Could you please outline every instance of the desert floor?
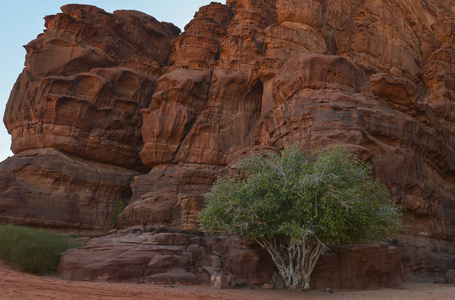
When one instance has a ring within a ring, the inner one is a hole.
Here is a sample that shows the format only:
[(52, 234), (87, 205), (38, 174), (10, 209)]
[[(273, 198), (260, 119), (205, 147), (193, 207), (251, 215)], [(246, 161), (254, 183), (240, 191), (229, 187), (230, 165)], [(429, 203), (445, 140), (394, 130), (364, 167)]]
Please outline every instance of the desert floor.
[(405, 283), (402, 288), (354, 291), (336, 290), (330, 294), (326, 293), (322, 290), (315, 290), (308, 292), (303, 292), (295, 290), (275, 290), (253, 289), (249, 288), (218, 290), (208, 286), (191, 286), (169, 287), (161, 285), (126, 283), (84, 282), (75, 282), (47, 276), (43, 277), (26, 274), (13, 270), (0, 264), (0, 299), (157, 299), (215, 299), (219, 300), (230, 299), (259, 299), (264, 300), (269, 299), (273, 300), (296, 299), (410, 299), (414, 300), (421, 299), (455, 299), (455, 285), (424, 283)]

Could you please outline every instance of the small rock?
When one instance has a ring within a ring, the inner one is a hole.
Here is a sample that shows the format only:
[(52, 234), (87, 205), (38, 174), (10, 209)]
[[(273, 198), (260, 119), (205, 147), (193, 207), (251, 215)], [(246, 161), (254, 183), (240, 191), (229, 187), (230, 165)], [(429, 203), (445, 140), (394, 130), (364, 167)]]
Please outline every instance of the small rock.
[(274, 289), (274, 285), (270, 284), (267, 284), (267, 283), (263, 285), (263, 288), (266, 289)]
[(327, 288), (323, 291), (326, 293), (333, 293), (333, 290), (329, 288)]
[(291, 285), (290, 284), (289, 289), (296, 289), (299, 288), (295, 285)]
[(211, 257), (211, 265), (216, 272), (219, 272), (221, 269), (221, 260), (219, 256), (215, 255)]
[(219, 273), (217, 274), (211, 275), (211, 286), (218, 289), (230, 288), (233, 287), (233, 276), (229, 274), (229, 275)]
[(215, 271), (213, 267), (211, 266), (204, 266), (203, 268), (209, 275), (213, 275), (218, 273), (220, 272)]

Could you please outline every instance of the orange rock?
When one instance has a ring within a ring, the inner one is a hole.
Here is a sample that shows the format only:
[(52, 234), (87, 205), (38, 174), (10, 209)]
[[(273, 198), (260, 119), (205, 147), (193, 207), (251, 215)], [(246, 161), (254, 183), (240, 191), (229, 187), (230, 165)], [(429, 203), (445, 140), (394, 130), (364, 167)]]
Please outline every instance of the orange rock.
[(185, 32), (173, 41), (173, 48), (171, 53), (171, 57), (174, 62), (174, 67), (189, 67), (198, 70), (206, 70), (211, 69), (216, 60), (218, 59), (221, 43), (226, 34), (226, 29), (232, 20), (233, 14), (232, 10), (226, 6), (218, 3), (214, 3), (200, 8), (194, 19), (185, 27)]
[[(93, 6), (69, 5), (62, 7), (62, 13), (46, 18), (46, 31), (27, 45), (26, 67), (14, 87), (3, 119), (12, 137), (12, 149), (18, 155), (0, 165), (3, 191), (0, 195), (0, 221), (69, 228), (111, 228), (113, 224), (106, 219), (113, 200), (119, 194), (132, 195), (125, 210), (119, 217), (120, 226), (166, 226), (181, 229), (198, 229), (198, 211), (203, 207), (203, 195), (219, 174), (235, 174), (239, 160), (248, 155), (276, 152), (288, 141), (298, 142), (303, 150), (327, 149), (339, 143), (373, 166), (375, 176), (386, 184), (393, 198), (403, 207), (406, 232), (398, 238), (406, 275), (442, 276), (448, 267), (436, 267), (454, 259), (455, 215), (455, 79), (454, 0), (365, 0), (298, 1), (294, 0), (227, 0), (226, 4), (212, 3), (201, 8), (180, 36), (177, 27), (136, 11), (117, 11), (111, 14)], [(354, 255), (356, 249), (346, 250), (345, 258), (356, 267), (341, 272), (342, 281), (353, 274), (372, 279), (337, 286), (362, 287), (399, 285), (397, 253), (385, 246), (373, 251), (367, 245), (364, 260), (390, 253), (390, 259), (368, 264), (383, 275), (383, 279), (368, 275)], [(251, 282), (262, 283), (271, 275), (261, 268), (258, 257), (244, 246), (234, 247), (230, 272), (241, 274), (236, 264), (247, 270), (243, 277), (252, 276)], [(172, 258), (176, 266), (147, 276), (154, 281), (165, 278), (194, 279), (178, 259)], [(83, 197), (97, 198), (88, 204), (72, 194), (81, 188)], [(38, 182), (43, 182), (44, 194), (35, 191)], [(24, 195), (34, 195), (22, 203)]]
[(339, 56), (312, 54), (302, 54), (291, 59), (284, 65), (274, 79), (274, 84), (272, 89), (274, 101), (278, 105), (283, 104), (299, 91), (306, 89), (312, 89), (316, 90), (321, 89), (342, 90), (351, 93), (355, 93), (365, 89), (367, 82), (367, 78), (362, 70), (344, 58)]
[[(86, 158), (138, 170), (147, 170), (142, 164), (138, 154), (142, 147), (142, 140), (140, 128), (142, 122), (139, 110), (148, 106), (155, 87), (155, 75), (159, 66), (167, 61), (170, 40), (178, 34), (178, 29), (172, 25), (158, 22), (152, 17), (142, 13), (133, 11), (117, 11), (111, 15), (93, 6), (77, 5), (67, 5), (62, 7), (62, 13), (46, 17), (46, 32), (27, 45), (26, 68), (20, 76), (12, 92), (7, 107), (4, 120), (13, 140), (12, 151), (18, 153), (28, 150), (48, 147), (57, 149)], [(134, 57), (146, 57), (140, 62), (133, 63)]]
[(71, 156), (52, 149), (27, 150), (10, 158), (0, 164), (0, 186), (2, 191), (0, 195), (0, 223), (13, 223), (31, 226), (69, 229), (106, 231), (114, 227), (117, 207), (124, 205), (128, 202), (131, 195), (129, 184), (133, 177), (139, 173), (127, 169), (83, 159), (75, 156)]
[(166, 225), (172, 224), (176, 227), (186, 229), (197, 229), (198, 221), (197, 213), (202, 209), (203, 201), (203, 193), (208, 190), (214, 180), (218, 170), (221, 169), (217, 166), (203, 165), (190, 165), (182, 164), (180, 165), (163, 165), (153, 168), (149, 174), (137, 176), (131, 184), (134, 195), (125, 210), (119, 217), (119, 221), (122, 226), (141, 225), (155, 226), (159, 224)]
[(411, 106), (415, 105), (416, 98), (416, 87), (412, 83), (405, 79), (401, 78), (396, 78), (388, 74), (375, 74), (370, 77), (370, 91), (374, 94), (393, 103), (406, 106)]

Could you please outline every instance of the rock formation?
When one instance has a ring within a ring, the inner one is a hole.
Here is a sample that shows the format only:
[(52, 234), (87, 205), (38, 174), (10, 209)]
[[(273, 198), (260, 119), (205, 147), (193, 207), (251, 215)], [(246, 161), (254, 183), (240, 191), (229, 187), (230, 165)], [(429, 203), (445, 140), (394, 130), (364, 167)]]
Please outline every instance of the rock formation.
[(223, 254), (222, 263), (222, 271), (235, 274), (237, 279), (247, 284), (261, 284), (269, 279), (273, 271), (273, 265), (267, 253), (257, 245), (246, 245), (244, 241), (225, 238), (203, 238), (200, 233), (188, 231), (179, 231), (162, 228), (158, 228), (145, 231), (136, 229), (92, 240), (82, 248), (68, 251), (62, 258), (59, 267), (63, 278), (73, 280), (98, 281), (136, 281), (172, 284), (194, 284), (208, 281), (208, 277), (202, 271), (203, 266), (210, 265), (210, 257), (212, 253)]
[(131, 196), (131, 192), (128, 187), (131, 180), (138, 172), (115, 166), (92, 161), (73, 156), (51, 149), (41, 149), (24, 151), (4, 161), (0, 166), (0, 187), (2, 191), (0, 205), (0, 223), (8, 222), (24, 224), (30, 226), (103, 231), (114, 226), (115, 221), (113, 218), (117, 207), (122, 207)]
[(111, 15), (93, 6), (67, 5), (62, 7), (62, 13), (46, 17), (46, 31), (27, 45), (26, 66), (16, 82), (6, 109), (4, 122), (12, 136), (12, 151), (17, 154), (0, 165), (2, 191), (0, 198), (0, 222), (12, 222), (32, 225), (91, 230), (106, 230), (115, 226), (112, 218), (116, 205), (127, 203), (131, 197), (130, 183), (133, 177), (148, 170), (139, 157), (143, 144), (141, 132), (142, 119), (139, 111), (149, 104), (163, 65), (167, 63), (170, 40), (179, 35), (179, 30), (171, 24), (160, 23), (148, 15), (133, 11), (118, 11)]
[[(203, 204), (203, 195), (218, 175), (234, 171), (238, 162), (247, 155), (277, 152), (287, 141), (297, 142), (302, 149), (325, 149), (340, 144), (374, 166), (375, 176), (386, 184), (395, 200), (403, 207), (406, 232), (398, 238), (401, 260), (397, 260), (397, 247), (384, 245), (342, 249), (343, 264), (335, 264), (333, 254), (326, 255), (314, 275), (338, 272), (342, 279), (326, 279), (335, 287), (392, 286), (401, 280), (401, 261), (407, 276), (441, 276), (455, 265), (455, 0), (227, 0), (226, 4), (212, 3), (200, 9), (181, 35), (176, 27), (135, 11), (116, 11), (112, 15), (92, 6), (70, 5), (62, 7), (62, 13), (46, 17), (46, 31), (27, 45), (26, 67), (14, 87), (3, 119), (12, 137), (12, 150), (16, 155), (1, 164), (0, 222), (7, 222), (65, 228), (107, 230), (115, 225), (110, 217), (119, 198), (128, 205), (115, 222), (121, 228), (136, 226), (143, 228), (169, 227), (175, 230), (196, 230), (198, 222), (197, 215)], [(167, 257), (173, 264), (160, 266), (160, 259), (140, 253), (152, 245), (145, 241), (125, 242), (121, 236), (111, 236), (93, 242), (82, 250), (72, 252), (63, 258), (64, 277), (90, 280), (105, 276), (92, 268), (108, 269), (104, 262), (81, 261), (77, 268), (92, 267), (91, 276), (82, 278), (69, 266), (94, 249), (110, 245), (106, 256), (122, 265), (132, 263), (118, 258), (125, 247), (136, 254), (142, 266), (120, 280), (145, 276), (151, 281), (168, 278), (197, 283), (200, 266), (212, 247), (192, 240), (186, 244), (202, 255), (199, 262), (190, 261), (188, 253), (156, 250), (157, 257)], [(389, 275), (353, 284), (357, 278), (369, 278), (354, 253), (370, 258), (382, 257), (368, 269)], [(179, 246), (172, 240), (163, 246)], [(257, 280), (265, 280), (268, 275), (258, 275)], [(152, 238), (150, 234), (141, 235), (140, 239)]]
[[(233, 275), (236, 282), (251, 285), (262, 284), (271, 280), (274, 266), (268, 253), (256, 244), (237, 239), (216, 237), (204, 238), (194, 231), (171, 230), (163, 228), (150, 228), (146, 230), (140, 229), (124, 230), (115, 234), (92, 240), (84, 247), (66, 252), (59, 263), (59, 271), (64, 279), (90, 281), (108, 281), (149, 282), (169, 284), (194, 284), (208, 282), (209, 277), (201, 271), (204, 266), (210, 266), (210, 257), (217, 256), (222, 272)], [(329, 286), (333, 288), (362, 289), (369, 287), (400, 286), (403, 274), (403, 270), (398, 247), (383, 243), (366, 246), (344, 246), (336, 253), (329, 253), (321, 258), (312, 277), (312, 287), (321, 289)]]

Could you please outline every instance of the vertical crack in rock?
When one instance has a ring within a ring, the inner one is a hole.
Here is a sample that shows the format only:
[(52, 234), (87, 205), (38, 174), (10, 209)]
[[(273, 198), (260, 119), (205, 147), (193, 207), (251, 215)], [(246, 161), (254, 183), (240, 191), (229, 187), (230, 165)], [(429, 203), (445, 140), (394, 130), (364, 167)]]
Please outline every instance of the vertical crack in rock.
[[(183, 131), (181, 139), (177, 148), (174, 153), (173, 158), (172, 156), (171, 162), (174, 162), (177, 155), (184, 141), (187, 137), (196, 122), (200, 115), (199, 114), (195, 114), (192, 119), (186, 127), (185, 125), (185, 130)], [(213, 76), (214, 66), (212, 66), (212, 68), (210, 72), (210, 77), (208, 81), (208, 85), (205, 100), (201, 110), (202, 111), (205, 109), (209, 99), (210, 88), (211, 88)]]

